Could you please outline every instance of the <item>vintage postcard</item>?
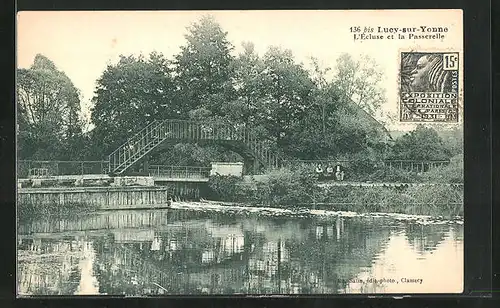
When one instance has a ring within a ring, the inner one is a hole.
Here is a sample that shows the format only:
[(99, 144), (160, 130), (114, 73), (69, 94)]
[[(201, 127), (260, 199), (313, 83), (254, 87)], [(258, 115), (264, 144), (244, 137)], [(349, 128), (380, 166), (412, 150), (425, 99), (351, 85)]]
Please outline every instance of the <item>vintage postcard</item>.
[(46, 295), (146, 295), (325, 294), (377, 294), (462, 293), (464, 283), (463, 48), (463, 14), (461, 10), (274, 11), (60, 11), (19, 12), (17, 16), (17, 296)]

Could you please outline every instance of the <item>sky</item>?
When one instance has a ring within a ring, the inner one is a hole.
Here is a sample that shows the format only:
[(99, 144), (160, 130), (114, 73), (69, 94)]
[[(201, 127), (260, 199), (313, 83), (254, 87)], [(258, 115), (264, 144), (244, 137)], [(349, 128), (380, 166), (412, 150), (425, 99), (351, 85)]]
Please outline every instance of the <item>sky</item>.
[[(256, 51), (262, 55), (270, 45), (292, 50), (297, 62), (309, 63), (310, 56), (317, 58), (324, 67), (335, 67), (335, 62), (339, 55), (346, 52), (358, 57), (362, 54), (372, 57), (384, 71), (384, 79), (380, 86), (385, 89), (387, 101), (382, 107), (385, 112), (397, 113), (399, 54), (401, 50), (440, 50), (447, 49), (458, 51), (463, 50), (461, 12), (457, 10), (395, 11), (373, 11), (167, 11), (97, 11), (19, 12), (17, 18), (17, 64), (19, 68), (30, 68), (37, 53), (42, 54), (54, 62), (58, 69), (65, 72), (82, 94), (82, 110), (88, 116), (97, 79), (102, 75), (107, 65), (116, 63), (120, 55), (146, 55), (153, 51), (159, 52), (171, 59), (185, 43), (186, 28), (205, 14), (211, 14), (228, 34), (228, 39), (235, 47), (235, 54), (242, 50), (241, 43), (247, 41), (254, 43)], [(443, 40), (376, 40), (354, 41), (350, 28), (354, 26), (367, 27), (418, 27), (422, 25), (431, 27), (446, 26), (450, 29)], [(414, 126), (395, 124), (396, 129), (409, 129)]]

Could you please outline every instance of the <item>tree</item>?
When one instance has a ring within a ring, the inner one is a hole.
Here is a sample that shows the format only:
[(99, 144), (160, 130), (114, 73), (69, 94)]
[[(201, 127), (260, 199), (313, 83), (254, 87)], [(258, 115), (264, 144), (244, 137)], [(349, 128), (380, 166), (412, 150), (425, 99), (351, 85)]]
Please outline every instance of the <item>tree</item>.
[(164, 151), (156, 153), (151, 156), (151, 160), (155, 161), (155, 164), (185, 166), (210, 166), (210, 162), (221, 161), (241, 161), (242, 159), (238, 154), (230, 151), (217, 144), (204, 144), (202, 145), (194, 143), (176, 143), (172, 142), (166, 146)]
[(43, 159), (67, 158), (71, 155), (74, 144), (82, 136), (82, 128), (80, 114), (80, 95), (78, 90), (64, 72), (58, 70), (52, 61), (40, 54), (36, 54), (33, 65), (28, 69), (17, 69), (17, 95), (19, 138), (18, 148), (20, 157), (24, 159), (30, 158)]
[(288, 139), (290, 153), (297, 158), (310, 159), (343, 158), (351, 160), (354, 154), (380, 152), (386, 133), (382, 124), (378, 122), (343, 95), (342, 91), (333, 84), (327, 84), (326, 86), (316, 91), (313, 100), (313, 107), (309, 109), (304, 119), (296, 124)]
[(295, 64), (291, 51), (282, 49), (275, 47), (270, 47), (264, 56), (263, 62), (265, 67), (263, 74), (261, 74), (263, 96), (261, 110), (258, 121), (260, 121), (267, 130), (269, 134), (280, 146), (284, 145), (295, 123), (303, 121), (309, 109), (313, 107), (313, 102), (312, 97), (314, 88), (314, 84), (310, 78), (308, 72), (304, 69), (302, 65)]
[(224, 105), (225, 111), (230, 121), (247, 125), (257, 126), (263, 124), (258, 121), (259, 117), (258, 114), (262, 112), (263, 105), (262, 102), (267, 94), (263, 90), (263, 78), (267, 71), (263, 61), (255, 52), (253, 43), (249, 42), (243, 42), (243, 52), (232, 62), (233, 66), (232, 83), (235, 90), (235, 99)]
[(453, 128), (449, 130), (444, 130), (438, 131), (438, 133), (442, 139), (444, 144), (446, 148), (450, 151), (451, 155), (458, 155), (464, 153), (463, 144), (464, 146), (463, 133), (464, 135), (463, 127), (459, 127)]
[(174, 98), (174, 86), (172, 81), (171, 72), (168, 67), (168, 62), (159, 53), (152, 53), (147, 59), (142, 56), (137, 57), (131, 56), (122, 56), (116, 65), (109, 65), (97, 82), (97, 87), (93, 100), (94, 106), (92, 110), (91, 120), (95, 127), (92, 133), (93, 142), (99, 145), (96, 149), (100, 149), (100, 153), (96, 153), (98, 157), (107, 154), (149, 123), (156, 119), (188, 117), (183, 108)]
[(181, 47), (181, 52), (175, 56), (175, 81), (177, 89), (177, 99), (182, 102), (183, 110), (187, 111), (200, 108), (204, 108), (211, 111), (215, 115), (221, 113), (221, 106), (232, 98), (231, 71), (231, 63), (233, 59), (230, 53), (233, 48), (227, 38), (227, 33), (222, 30), (219, 24), (215, 21), (213, 17), (207, 15), (200, 19), (198, 23), (192, 24), (188, 29), (189, 33), (185, 35), (187, 41), (186, 45)]
[(337, 60), (335, 80), (337, 87), (343, 91), (346, 97), (350, 99), (371, 115), (374, 116), (385, 99), (385, 94), (383, 90), (380, 86), (380, 82), (382, 81), (383, 73), (379, 66), (369, 56), (362, 56), (359, 61), (354, 60), (350, 54), (344, 53)]
[(414, 130), (396, 139), (395, 143), (392, 150), (392, 159), (409, 160), (448, 160), (451, 156), (450, 150), (446, 148), (441, 138), (433, 128), (429, 128), (419, 124)]

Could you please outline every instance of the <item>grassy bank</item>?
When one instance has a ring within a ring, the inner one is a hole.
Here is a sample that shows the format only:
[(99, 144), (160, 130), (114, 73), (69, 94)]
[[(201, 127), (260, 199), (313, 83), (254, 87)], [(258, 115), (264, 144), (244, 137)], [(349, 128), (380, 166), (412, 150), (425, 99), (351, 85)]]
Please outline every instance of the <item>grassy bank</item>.
[(378, 168), (377, 170), (367, 173), (360, 172), (351, 176), (350, 180), (363, 182), (367, 181), (374, 182), (389, 182), (412, 183), (437, 183), (456, 184), (464, 182), (463, 167), (463, 155), (458, 155), (451, 158), (449, 164), (437, 167), (423, 173), (397, 168), (391, 168), (387, 166)]
[[(429, 179), (432, 175), (419, 175), (426, 178), (425, 183), (435, 183), (431, 186), (388, 187), (376, 186), (371, 187), (347, 186), (334, 186), (318, 187), (315, 173), (307, 169), (300, 169), (294, 170), (282, 169), (270, 172), (264, 180), (244, 180), (234, 177), (215, 176), (211, 178), (209, 183), (211, 200), (233, 202), (242, 202), (255, 206), (264, 206), (288, 208), (298, 207), (350, 211), (363, 213), (374, 212), (380, 212), (427, 215), (449, 217), (463, 215), (463, 186), (456, 183), (456, 176), (452, 181), (448, 181), (444, 172), (434, 172), (441, 177), (435, 181)], [(393, 178), (392, 182), (415, 183), (415, 181), (399, 181)], [(450, 170), (454, 167), (446, 166)], [(386, 177), (385, 181), (389, 182)]]
[(425, 215), (450, 217), (463, 215), (463, 190), (461, 186), (438, 185), (424, 187), (420, 186), (398, 187), (339, 187), (327, 187), (320, 196), (320, 201), (317, 206), (322, 209), (330, 209), (359, 212), (363, 213), (370, 212), (380, 212)]

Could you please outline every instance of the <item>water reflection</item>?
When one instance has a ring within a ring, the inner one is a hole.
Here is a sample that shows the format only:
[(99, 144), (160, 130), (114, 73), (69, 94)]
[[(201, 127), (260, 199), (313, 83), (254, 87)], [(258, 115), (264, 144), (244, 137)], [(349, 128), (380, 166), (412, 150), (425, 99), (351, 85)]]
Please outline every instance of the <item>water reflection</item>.
[[(453, 225), (419, 225), (383, 220), (379, 218), (334, 218), (326, 219), (267, 217), (238, 214), (227, 214), (180, 210), (130, 211), (106, 212), (77, 219), (53, 219), (21, 224), (19, 228), (18, 285), (20, 294), (117, 294), (137, 295), (152, 294), (233, 294), (238, 293), (267, 294), (271, 293), (294, 294), (316, 293), (453, 292), (461, 292), (463, 262), (462, 227)], [(424, 283), (367, 283), (368, 278), (422, 278)], [(443, 274), (447, 277), (443, 286)]]

